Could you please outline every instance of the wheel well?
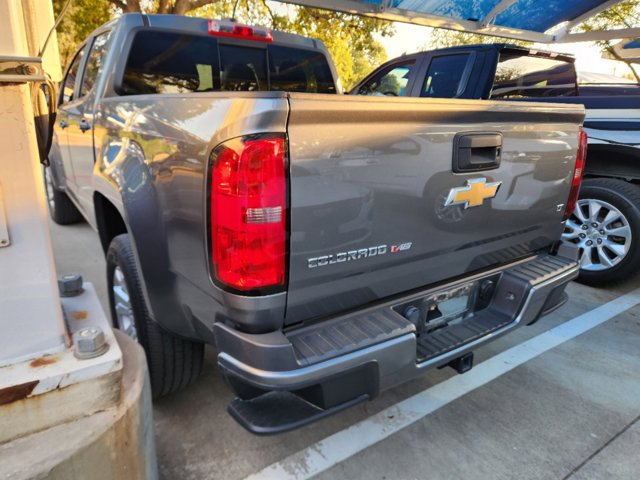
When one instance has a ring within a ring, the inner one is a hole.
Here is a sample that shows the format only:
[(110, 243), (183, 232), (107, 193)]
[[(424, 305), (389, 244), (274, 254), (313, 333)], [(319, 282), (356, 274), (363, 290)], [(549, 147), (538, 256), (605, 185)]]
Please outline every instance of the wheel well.
[(640, 149), (634, 147), (623, 145), (617, 145), (589, 144), (587, 151), (587, 157), (585, 173), (588, 176), (617, 178), (629, 181), (640, 180)]
[(94, 204), (97, 226), (102, 247), (105, 255), (111, 242), (114, 237), (123, 233), (127, 233), (126, 225), (122, 217), (116, 207), (105, 197), (98, 193), (94, 193)]

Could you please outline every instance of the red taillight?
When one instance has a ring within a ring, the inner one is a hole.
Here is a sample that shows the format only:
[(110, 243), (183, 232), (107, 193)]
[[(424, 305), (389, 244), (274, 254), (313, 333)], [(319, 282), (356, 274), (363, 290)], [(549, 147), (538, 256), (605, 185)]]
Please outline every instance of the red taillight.
[(232, 21), (212, 20), (208, 20), (208, 33), (212, 35), (239, 38), (267, 42), (272, 42), (273, 39), (271, 30), (261, 27), (256, 27), (239, 24)]
[(245, 291), (285, 285), (286, 224), (285, 138), (232, 139), (214, 149), (211, 183), (211, 242), (213, 269), (216, 280), (235, 289)]
[(569, 218), (575, 209), (578, 199), (586, 161), (588, 137), (585, 131), (581, 130), (579, 133), (579, 138), (574, 173), (572, 179), (570, 192), (563, 218), (564, 221)]

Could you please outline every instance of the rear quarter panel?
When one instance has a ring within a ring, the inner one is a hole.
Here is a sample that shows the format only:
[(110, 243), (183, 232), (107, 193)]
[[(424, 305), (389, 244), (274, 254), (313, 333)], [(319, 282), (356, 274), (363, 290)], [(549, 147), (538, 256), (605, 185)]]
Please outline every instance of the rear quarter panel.
[(285, 133), (288, 105), (284, 94), (234, 93), (213, 93), (117, 97), (103, 99), (99, 105), (95, 131), (96, 161), (94, 176), (95, 190), (104, 194), (122, 211), (136, 251), (153, 318), (170, 331), (188, 337), (199, 338), (190, 319), (194, 317), (211, 326), (219, 312), (232, 313), (240, 302), (240, 316), (258, 316), (262, 309), (279, 312), (281, 324), (284, 313), (284, 293), (243, 308), (241, 297), (229, 302), (229, 296), (213, 285), (209, 276), (206, 210), (206, 178), (210, 153), (217, 144), (237, 136), (269, 132)]

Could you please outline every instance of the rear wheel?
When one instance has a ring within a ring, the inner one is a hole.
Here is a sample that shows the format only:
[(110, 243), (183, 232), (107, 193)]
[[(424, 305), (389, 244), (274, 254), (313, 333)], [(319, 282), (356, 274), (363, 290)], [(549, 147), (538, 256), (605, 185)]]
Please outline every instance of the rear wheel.
[(141, 344), (145, 351), (149, 368), (153, 397), (159, 397), (183, 389), (193, 382), (199, 375), (202, 368), (204, 352), (204, 344), (177, 337), (161, 328), (150, 316), (142, 291), (141, 280), (134, 257), (129, 234), (122, 234), (113, 239), (107, 252), (107, 274), (110, 308), (114, 326)]
[(65, 192), (57, 190), (52, 181), (51, 174), (52, 176), (51, 167), (44, 167), (43, 173), (44, 177), (46, 194), (50, 215), (53, 221), (60, 225), (66, 225), (76, 223), (82, 220), (82, 215), (69, 198)]
[(636, 273), (640, 265), (640, 188), (624, 181), (613, 179), (588, 179), (583, 182), (577, 206), (570, 218), (566, 222), (562, 240), (579, 247), (581, 268), (578, 281), (589, 285), (602, 285), (626, 280)]

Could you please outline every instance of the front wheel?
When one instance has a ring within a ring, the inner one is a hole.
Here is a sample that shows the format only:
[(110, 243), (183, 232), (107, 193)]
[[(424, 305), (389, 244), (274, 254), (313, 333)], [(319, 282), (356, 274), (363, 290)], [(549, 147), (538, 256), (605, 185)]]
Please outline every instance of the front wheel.
[(177, 337), (160, 327), (150, 316), (143, 294), (141, 280), (135, 260), (129, 234), (123, 234), (115, 237), (110, 244), (107, 254), (107, 275), (110, 310), (114, 326), (141, 344), (145, 351), (149, 369), (153, 397), (159, 397), (185, 388), (199, 376), (203, 364), (204, 344)]
[(576, 208), (571, 216), (566, 222), (562, 241), (578, 246), (581, 266), (578, 281), (590, 285), (601, 285), (614, 283), (626, 280), (636, 273), (640, 265), (640, 188), (625, 181), (613, 179), (588, 179), (583, 182)]

